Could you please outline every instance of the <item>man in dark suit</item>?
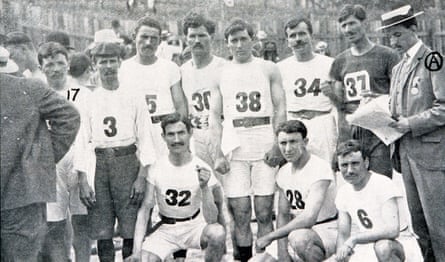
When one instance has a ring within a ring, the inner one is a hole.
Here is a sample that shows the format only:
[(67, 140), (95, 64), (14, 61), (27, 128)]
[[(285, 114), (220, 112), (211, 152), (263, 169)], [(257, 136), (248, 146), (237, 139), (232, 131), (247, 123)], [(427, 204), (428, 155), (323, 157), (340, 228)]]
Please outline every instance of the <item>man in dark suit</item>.
[(383, 28), (388, 34), (392, 47), (404, 55), (402, 61), (393, 68), (390, 92), (390, 108), (393, 118), (398, 120), (391, 126), (405, 134), (398, 142), (402, 173), (407, 193), (409, 208), (411, 213), (414, 230), (420, 237), (419, 241), (426, 261), (445, 261), (445, 251), (444, 247), (445, 239), (445, 136), (445, 69), (441, 68), (443, 60), (441, 54), (433, 52), (416, 36), (417, 23), (416, 18), (421, 12), (414, 14), (412, 7), (408, 5), (399, 5), (391, 11), (382, 15)]
[(1, 246), (0, 261), (37, 261), (37, 254), (40, 249), (46, 229), (46, 203), (56, 201), (56, 169), (55, 164), (63, 157), (70, 147), (77, 133), (80, 123), (79, 113), (65, 98), (46, 87), (44, 83), (36, 79), (17, 78), (4, 73), (0, 73), (1, 105), (1, 227)]

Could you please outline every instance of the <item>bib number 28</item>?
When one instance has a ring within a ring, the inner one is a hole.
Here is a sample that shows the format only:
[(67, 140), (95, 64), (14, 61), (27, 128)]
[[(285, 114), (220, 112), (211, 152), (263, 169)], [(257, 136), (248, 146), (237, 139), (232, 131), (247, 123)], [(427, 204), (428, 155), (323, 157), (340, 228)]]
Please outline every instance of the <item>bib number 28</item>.
[(261, 93), (257, 91), (253, 91), (249, 93), (244, 92), (240, 92), (236, 94), (236, 99), (238, 100), (238, 104), (236, 106), (237, 111), (240, 112), (245, 112), (249, 110), (253, 112), (257, 112), (261, 110)]

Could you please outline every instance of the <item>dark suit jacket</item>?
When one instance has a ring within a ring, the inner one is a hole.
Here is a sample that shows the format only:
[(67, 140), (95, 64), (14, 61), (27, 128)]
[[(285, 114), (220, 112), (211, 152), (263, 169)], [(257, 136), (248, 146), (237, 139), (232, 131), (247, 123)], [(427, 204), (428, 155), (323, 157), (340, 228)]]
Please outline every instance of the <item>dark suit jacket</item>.
[[(34, 203), (56, 201), (56, 176), (55, 165), (65, 154), (74, 140), (80, 124), (80, 118), (76, 109), (66, 99), (47, 87), (40, 80), (20, 78), (0, 73), (1, 107), (1, 211), (25, 206)], [(50, 123), (52, 129), (49, 130), (46, 120)]]
[[(402, 137), (400, 142), (410, 146), (406, 153), (425, 168), (432, 170), (445, 170), (445, 64), (440, 71), (430, 71), (425, 65), (425, 59), (432, 51), (423, 44), (413, 58), (406, 75), (400, 75), (402, 61), (393, 68), (392, 74), (390, 94), (390, 109), (393, 116), (400, 116), (407, 117), (412, 131)], [(403, 105), (401, 110), (397, 109), (399, 104)]]

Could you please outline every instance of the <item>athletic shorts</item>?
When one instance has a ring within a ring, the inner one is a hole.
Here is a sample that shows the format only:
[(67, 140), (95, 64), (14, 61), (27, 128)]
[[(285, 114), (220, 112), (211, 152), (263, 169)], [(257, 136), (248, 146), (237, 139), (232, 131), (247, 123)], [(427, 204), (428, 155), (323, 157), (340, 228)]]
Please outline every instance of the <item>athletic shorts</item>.
[(275, 191), (275, 177), (278, 169), (269, 166), (262, 160), (251, 161), (231, 160), (230, 163), (230, 172), (223, 176), (223, 186), (226, 197), (231, 198), (250, 196), (252, 193), (256, 196), (264, 196), (273, 195)]
[[(400, 233), (403, 234), (396, 239), (403, 246), (405, 257), (405, 262), (419, 262), (423, 261), (423, 259), (421, 251), (417, 241), (415, 235), (406, 231)], [(363, 261), (376, 262), (378, 261), (374, 250), (374, 243), (367, 244), (360, 244), (355, 246), (353, 255), (350, 258), (349, 262), (359, 262)]]
[(138, 208), (138, 206), (130, 203), (131, 188), (138, 175), (139, 169), (139, 161), (135, 154), (120, 156), (101, 156), (97, 155), (95, 180), (94, 184), (95, 188), (96, 203), (92, 208), (88, 208), (88, 216), (91, 239), (111, 239), (113, 236), (115, 221), (117, 217), (118, 221), (119, 231), (122, 238), (133, 238)]
[(142, 246), (142, 250), (152, 253), (156, 255), (163, 260), (171, 254), (179, 250), (191, 248), (201, 249), (201, 239), (204, 229), (207, 225), (202, 214), (201, 213), (198, 217), (192, 220), (182, 222), (178, 222), (175, 224), (163, 224), (147, 237), (145, 239)]
[[(311, 229), (316, 232), (323, 242), (323, 244), (326, 254), (326, 258), (327, 258), (334, 254), (336, 250), (336, 243), (338, 231), (337, 228), (337, 220), (333, 220), (325, 223), (314, 225)], [(291, 232), (288, 236), (288, 252), (293, 261), (300, 261), (298, 256), (291, 246), (292, 240), (293, 242), (297, 238), (298, 230), (296, 230)], [(266, 248), (266, 252), (276, 259), (278, 259), (277, 241), (275, 241)]]
[(68, 209), (70, 210), (70, 214), (77, 215), (87, 215), (87, 210), (86, 206), (82, 204), (79, 195), (78, 178), (76, 173), (73, 168), (73, 156), (74, 152), (72, 147), (68, 152), (56, 165), (57, 181), (56, 185), (57, 195), (57, 201), (53, 202), (47, 203), (47, 216), (48, 222), (55, 222), (67, 219)]

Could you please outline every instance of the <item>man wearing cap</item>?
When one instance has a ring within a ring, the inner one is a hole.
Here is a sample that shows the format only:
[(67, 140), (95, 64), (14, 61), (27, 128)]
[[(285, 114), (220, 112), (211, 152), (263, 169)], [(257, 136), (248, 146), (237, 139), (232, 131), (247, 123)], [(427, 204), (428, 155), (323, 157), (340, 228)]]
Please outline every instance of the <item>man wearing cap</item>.
[[(210, 108), (210, 126), (212, 134), (216, 139), (217, 157), (215, 161), (215, 169), (223, 174), (223, 187), (228, 200), (229, 209), (234, 219), (236, 243), (241, 261), (247, 261), (252, 255), (252, 234), (250, 223), (252, 213), (251, 200), (252, 192), (254, 196), (254, 208), (258, 225), (258, 236), (260, 237), (273, 230), (272, 217), (276, 168), (282, 159), (281, 155), (275, 141), (274, 130), (278, 124), (286, 119), (285, 110), (286, 106), (281, 77), (278, 67), (272, 62), (263, 60), (252, 56), (252, 51), (254, 32), (252, 26), (243, 20), (237, 18), (226, 29), (224, 33), (228, 48), (233, 56), (233, 60), (222, 67), (218, 87), (212, 90)], [(231, 159), (226, 158), (223, 148), (224, 134), (228, 130), (232, 130), (233, 136), (228, 140), (239, 140), (239, 144), (231, 153)], [(224, 129), (222, 125), (221, 115), (224, 115)]]
[(335, 107), (338, 100), (332, 92), (325, 92), (321, 88), (321, 82), (330, 81), (329, 73), (333, 60), (332, 58), (314, 53), (312, 43), (312, 25), (309, 19), (302, 16), (300, 16), (288, 21), (285, 26), (285, 36), (287, 37), (288, 45), (292, 50), (293, 55), (277, 64), (283, 78), (283, 85), (286, 95), (287, 119), (297, 119), (303, 122), (308, 130), (308, 150), (314, 154), (330, 163), (334, 153), (337, 141), (337, 126), (335, 122), (336, 111)]
[(28, 78), (32, 77), (37, 78), (46, 82), (46, 78), (41, 71), (37, 59), (37, 53), (35, 48), (31, 40), (28, 35), (24, 34), (23, 32), (15, 31), (7, 34), (7, 39), (4, 44), (6, 49), (9, 51), (11, 59), (14, 60), (19, 67), (18, 73)]
[(152, 134), (157, 156), (160, 156), (167, 153), (167, 147), (162, 141), (160, 125), (162, 118), (177, 111), (183, 116), (187, 116), (187, 102), (180, 84), (180, 69), (176, 64), (169, 60), (157, 56), (156, 51), (160, 42), (161, 32), (161, 27), (158, 21), (149, 17), (142, 17), (137, 23), (134, 32), (134, 36), (137, 52), (135, 56), (123, 62), (120, 71), (120, 80), (129, 93), (137, 93), (146, 101), (153, 125)]
[(75, 49), (71, 46), (70, 41), (69, 35), (66, 32), (62, 31), (52, 31), (46, 36), (45, 40), (46, 44), (48, 42), (56, 42), (61, 44), (68, 52), (69, 58)]
[[(87, 221), (87, 208), (80, 202), (77, 174), (73, 168), (74, 144), (67, 153), (56, 165), (57, 179), (57, 201), (47, 205), (47, 214), (48, 230), (41, 254), (42, 261), (63, 261), (68, 259), (71, 245), (65, 245), (64, 241), (68, 234), (67, 229), (67, 220), (72, 222), (74, 242), (73, 242), (77, 260), (82, 261), (88, 261), (90, 253), (90, 240), (88, 236)], [(87, 100), (91, 92), (89, 89), (76, 84), (73, 80), (68, 77), (68, 69), (69, 65), (68, 52), (62, 45), (56, 42), (49, 42), (39, 46), (38, 57), (39, 63), (50, 87), (75, 105), (81, 116), (87, 105)], [(68, 219), (68, 214), (72, 215), (71, 220)]]
[[(72, 104), (49, 88), (41, 80), (10, 76), (6, 74), (8, 67), (6, 63), (0, 63), (1, 115), (1, 218), (1, 244), (0, 261), (37, 261), (38, 253), (41, 248), (47, 228), (46, 223), (46, 203), (56, 201), (56, 163), (62, 159), (69, 149), (76, 136), (80, 123), (79, 114)], [(51, 129), (48, 128), (47, 123), (51, 123)]]
[[(144, 195), (145, 183), (149, 165), (153, 163), (154, 157), (152, 138), (150, 131), (152, 130), (147, 107), (143, 99), (128, 91), (130, 87), (123, 87), (118, 78), (118, 70), (121, 62), (119, 45), (114, 43), (100, 43), (92, 51), (94, 64), (99, 73), (101, 84), (91, 95), (88, 101), (88, 107), (83, 116), (81, 132), (75, 157), (74, 168), (78, 171), (80, 187), (80, 194), (82, 202), (87, 206), (90, 225), (90, 238), (98, 240), (98, 254), (101, 261), (114, 261), (114, 252), (113, 239), (114, 225), (117, 217), (120, 235), (124, 239), (122, 254), (124, 259), (130, 256), (133, 248), (133, 238), (137, 212)], [(94, 150), (96, 157), (96, 172), (92, 174), (88, 173), (90, 162), (88, 155), (89, 150)]]
[(445, 69), (438, 67), (431, 69), (427, 66), (437, 66), (432, 59), (439, 59), (438, 53), (434, 54), (416, 35), (417, 21), (415, 17), (422, 13), (414, 13), (412, 7), (407, 4), (399, 4), (391, 11), (382, 15), (383, 28), (390, 39), (391, 46), (403, 54), (403, 60), (395, 66), (392, 72), (390, 100), (390, 109), (392, 116), (396, 121), (391, 126), (401, 132), (405, 133), (396, 143), (400, 157), (401, 169), (407, 194), (409, 208), (415, 233), (419, 235), (422, 249), (426, 261), (445, 261), (445, 250), (443, 245), (445, 241), (445, 186), (445, 180)]
[(394, 50), (372, 42), (366, 35), (366, 12), (364, 7), (360, 5), (353, 5), (347, 4), (341, 10), (338, 20), (340, 24), (340, 30), (351, 46), (336, 57), (332, 65), (330, 75), (335, 81), (333, 86), (330, 81), (322, 83), (322, 89), (333, 89), (337, 94), (340, 101), (339, 110), (339, 140), (343, 141), (351, 138), (351, 136), (361, 141), (365, 146), (365, 150), (369, 150), (370, 164), (370, 169), (378, 173), (391, 177), (392, 175), (389, 147), (385, 146), (371, 131), (356, 126), (350, 127), (346, 120), (346, 115), (354, 113), (360, 104), (364, 104), (376, 97), (389, 94), (389, 90), (391, 71), (393, 67), (399, 60), (399, 56)]

